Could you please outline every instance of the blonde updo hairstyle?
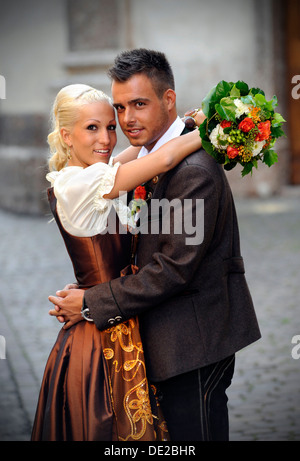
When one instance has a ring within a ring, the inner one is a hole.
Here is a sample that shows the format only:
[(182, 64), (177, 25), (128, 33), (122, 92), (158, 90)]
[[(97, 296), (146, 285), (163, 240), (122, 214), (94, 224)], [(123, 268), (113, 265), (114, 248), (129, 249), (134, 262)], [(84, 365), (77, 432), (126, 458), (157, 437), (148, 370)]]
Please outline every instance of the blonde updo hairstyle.
[(59, 171), (66, 166), (68, 159), (68, 146), (64, 141), (61, 134), (61, 128), (71, 129), (79, 118), (79, 108), (86, 104), (103, 101), (105, 101), (111, 104), (111, 100), (106, 94), (87, 85), (83, 84), (72, 84), (61, 89), (57, 95), (53, 105), (51, 118), (52, 124), (52, 131), (48, 136), (48, 142), (50, 149), (49, 167), (50, 171), (55, 170)]

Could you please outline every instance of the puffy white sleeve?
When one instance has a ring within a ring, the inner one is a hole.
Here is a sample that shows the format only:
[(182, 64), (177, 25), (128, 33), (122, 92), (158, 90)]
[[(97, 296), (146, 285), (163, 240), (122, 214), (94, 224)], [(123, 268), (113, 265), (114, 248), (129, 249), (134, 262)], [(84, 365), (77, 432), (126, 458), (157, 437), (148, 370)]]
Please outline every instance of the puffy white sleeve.
[(54, 193), (57, 200), (57, 211), (62, 224), (66, 231), (73, 235), (83, 237), (89, 237), (103, 232), (107, 225), (107, 218), (115, 201), (103, 198), (103, 195), (107, 194), (112, 190), (120, 163), (118, 163), (113, 166), (102, 163), (96, 163), (86, 168), (78, 167), (67, 167), (57, 172), (52, 172), (47, 175), (48, 180), (54, 188)]

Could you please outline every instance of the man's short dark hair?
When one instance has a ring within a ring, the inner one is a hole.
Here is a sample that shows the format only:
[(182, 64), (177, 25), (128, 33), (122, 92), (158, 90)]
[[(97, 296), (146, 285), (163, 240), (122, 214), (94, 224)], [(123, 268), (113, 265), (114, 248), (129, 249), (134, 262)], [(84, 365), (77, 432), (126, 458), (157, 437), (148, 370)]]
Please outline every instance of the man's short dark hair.
[(112, 68), (110, 68), (108, 74), (111, 79), (118, 82), (125, 82), (133, 76), (137, 74), (144, 74), (152, 81), (153, 87), (158, 97), (161, 98), (166, 90), (170, 88), (175, 90), (174, 75), (171, 67), (164, 53), (156, 51), (141, 48), (122, 52), (118, 55), (115, 60)]

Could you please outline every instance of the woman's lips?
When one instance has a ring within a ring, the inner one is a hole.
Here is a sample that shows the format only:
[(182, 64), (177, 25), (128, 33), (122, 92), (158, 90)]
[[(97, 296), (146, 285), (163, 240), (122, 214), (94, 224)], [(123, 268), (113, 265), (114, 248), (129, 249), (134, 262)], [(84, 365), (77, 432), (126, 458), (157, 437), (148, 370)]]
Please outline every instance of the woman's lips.
[(105, 156), (108, 156), (110, 154), (110, 150), (108, 149), (95, 149), (94, 152), (98, 155), (107, 157)]

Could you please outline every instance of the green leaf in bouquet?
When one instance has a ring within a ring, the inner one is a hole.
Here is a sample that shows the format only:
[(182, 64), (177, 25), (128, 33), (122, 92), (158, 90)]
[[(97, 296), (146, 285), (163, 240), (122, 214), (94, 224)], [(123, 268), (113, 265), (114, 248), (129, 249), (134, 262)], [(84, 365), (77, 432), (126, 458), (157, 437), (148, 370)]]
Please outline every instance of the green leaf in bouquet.
[(253, 96), (250, 93), (249, 95), (243, 96), (241, 98), (241, 102), (245, 104), (248, 104), (255, 105)]
[(241, 94), (240, 90), (236, 87), (236, 85), (235, 83), (231, 90), (229, 96), (233, 98), (240, 98)]
[(214, 105), (216, 101), (216, 87), (215, 87), (211, 89), (206, 96), (202, 101), (202, 109), (207, 118), (211, 118), (214, 112)]
[(202, 139), (202, 146), (205, 151), (216, 160), (217, 163), (222, 164), (226, 161), (225, 160), (224, 155), (223, 155), (213, 148), (212, 144), (208, 141)]
[(278, 138), (282, 136), (286, 137), (286, 135), (282, 128), (279, 126), (277, 127), (271, 126), (271, 133), (274, 138)]
[(232, 98), (228, 97), (225, 97), (221, 99), (220, 103), (215, 105), (216, 110), (222, 119), (225, 119), (229, 121), (235, 121), (235, 115), (236, 107)]
[(265, 95), (261, 94), (262, 93), (258, 93), (254, 95), (254, 101), (256, 106), (259, 107), (265, 107), (267, 103), (267, 99), (266, 101)]
[(231, 82), (227, 82), (223, 80), (217, 84), (216, 89), (216, 97), (220, 100), (224, 97), (228, 95), (234, 84)]
[[(265, 149), (267, 150), (271, 150), (269, 149), (273, 148), (276, 143), (276, 138), (274, 137), (273, 136), (269, 142), (269, 144), (267, 148)], [(264, 153), (264, 150), (263, 151)]]
[(215, 152), (213, 147), (210, 141), (208, 141), (202, 138), (202, 146), (206, 152), (210, 155), (213, 155), (211, 156), (215, 157)]
[(225, 156), (223, 155), (219, 152), (215, 150), (214, 153), (213, 157), (214, 157), (217, 162), (217, 163), (222, 164), (224, 164), (225, 160)]
[(280, 115), (282, 114), (276, 113), (275, 112), (272, 120), (272, 125), (273, 127), (277, 127), (281, 126), (282, 122), (283, 123), (287, 121)]
[(207, 130), (207, 126), (208, 122), (206, 118), (203, 123), (198, 127), (199, 133), (202, 140), (202, 141), (205, 140), (209, 141)]
[(247, 95), (249, 91), (249, 87), (248, 86), (245, 82), (241, 81), (239, 81), (235, 83), (235, 87), (240, 91), (240, 95), (245, 96), (243, 95)]
[(228, 141), (226, 140), (222, 140), (219, 136), (218, 141), (218, 142), (220, 146), (224, 146), (224, 147), (228, 145)]
[(275, 96), (269, 101), (267, 101), (264, 95), (260, 93), (257, 93), (254, 97), (255, 104), (257, 107), (261, 107), (265, 112), (273, 112), (275, 107), (278, 105), (277, 97)]
[(215, 106), (223, 97), (227, 96), (231, 89), (233, 85), (232, 83), (229, 83), (225, 81), (220, 81), (216, 86), (212, 88), (202, 102), (202, 109), (207, 118), (209, 118), (209, 119), (214, 115), (215, 111)]
[(244, 167), (241, 173), (242, 177), (246, 176), (247, 174), (251, 173), (252, 176), (252, 170), (254, 166), (255, 165), (251, 162), (247, 162), (246, 164), (243, 164), (243, 168)]
[(237, 164), (236, 162), (228, 162), (230, 163), (226, 163), (224, 166), (224, 169), (227, 171), (229, 171), (233, 169)]
[(263, 156), (263, 163), (264, 163), (270, 167), (271, 166), (275, 163), (278, 162), (278, 157), (277, 153), (272, 150), (269, 150), (265, 152)]
[(272, 104), (273, 111), (274, 109), (275, 111), (275, 107), (278, 106), (278, 99), (276, 95), (274, 95), (269, 103)]
[(257, 94), (260, 94), (265, 95), (264, 91), (262, 89), (258, 88), (251, 88), (249, 92), (251, 94), (254, 96)]

